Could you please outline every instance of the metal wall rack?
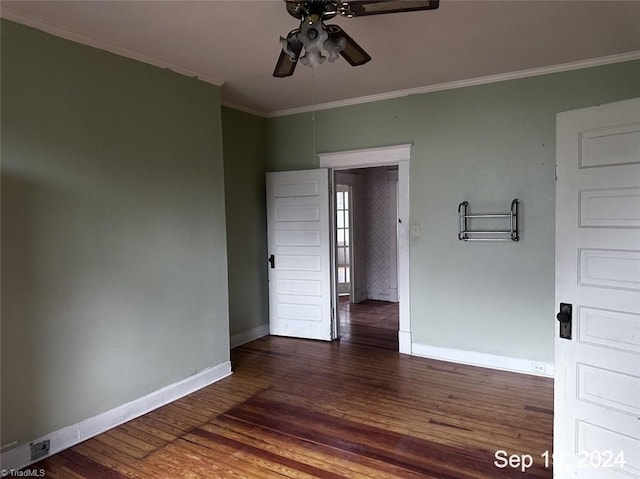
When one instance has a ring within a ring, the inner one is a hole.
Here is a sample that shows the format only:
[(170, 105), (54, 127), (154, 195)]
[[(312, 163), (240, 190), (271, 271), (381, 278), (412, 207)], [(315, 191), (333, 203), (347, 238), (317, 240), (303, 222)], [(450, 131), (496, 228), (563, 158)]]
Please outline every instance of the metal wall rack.
[[(519, 241), (518, 220), (518, 211), (519, 199), (514, 199), (511, 204), (510, 212), (506, 213), (490, 214), (469, 214), (469, 205), (466, 200), (458, 205), (459, 227), (458, 239), (464, 241)], [(487, 219), (489, 218), (500, 219), (504, 218), (509, 220), (509, 230), (471, 230), (469, 219)]]

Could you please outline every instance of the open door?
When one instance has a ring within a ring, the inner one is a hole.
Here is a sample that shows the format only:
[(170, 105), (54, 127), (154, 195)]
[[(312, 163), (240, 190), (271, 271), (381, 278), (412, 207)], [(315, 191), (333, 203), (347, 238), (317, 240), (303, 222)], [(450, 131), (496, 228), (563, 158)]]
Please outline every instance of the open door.
[(266, 173), (269, 270), (270, 334), (275, 335), (324, 340), (332, 340), (332, 305), (330, 247), (329, 194), (329, 169), (310, 170)]
[(558, 312), (555, 346), (556, 375), (555, 380), (554, 476), (560, 478), (640, 478), (640, 98), (559, 114), (557, 121), (556, 253), (556, 297)]

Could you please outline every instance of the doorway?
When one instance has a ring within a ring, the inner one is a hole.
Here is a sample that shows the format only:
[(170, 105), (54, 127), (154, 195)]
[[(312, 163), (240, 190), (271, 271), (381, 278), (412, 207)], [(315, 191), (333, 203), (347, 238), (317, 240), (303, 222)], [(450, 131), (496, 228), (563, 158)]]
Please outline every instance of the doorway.
[(399, 315), (397, 238), (398, 234), (398, 165), (383, 166), (334, 171), (334, 194), (335, 254), (334, 258), (338, 298), (336, 311), (340, 337), (344, 341), (356, 342), (398, 350)]
[[(331, 168), (333, 177), (338, 172), (357, 169), (365, 169), (382, 166), (396, 170), (395, 188), (394, 195), (397, 214), (393, 224), (396, 240), (395, 253), (396, 261), (388, 262), (396, 267), (395, 280), (395, 305), (397, 309), (398, 325), (393, 331), (397, 331), (397, 350), (402, 353), (411, 354), (410, 292), (409, 285), (409, 173), (411, 144), (360, 150), (319, 154), (320, 168)], [(381, 295), (376, 299), (368, 298), (361, 295), (362, 291), (358, 289), (358, 273), (360, 260), (358, 253), (358, 232), (352, 230), (349, 248), (351, 256), (349, 267), (351, 276), (350, 293), (350, 301), (346, 302), (344, 296), (341, 303), (338, 294), (337, 272), (333, 275), (335, 288), (334, 301), (334, 335), (338, 336), (340, 310), (341, 306), (351, 305), (365, 301), (389, 301), (388, 289), (385, 297)], [(334, 179), (333, 185), (348, 184)], [(350, 195), (352, 206), (355, 192)], [(391, 225), (387, 224), (387, 232), (391, 232)], [(334, 245), (334, 258), (338, 255)], [(334, 209), (337, 202), (333, 197)], [(349, 184), (353, 190), (354, 184)]]

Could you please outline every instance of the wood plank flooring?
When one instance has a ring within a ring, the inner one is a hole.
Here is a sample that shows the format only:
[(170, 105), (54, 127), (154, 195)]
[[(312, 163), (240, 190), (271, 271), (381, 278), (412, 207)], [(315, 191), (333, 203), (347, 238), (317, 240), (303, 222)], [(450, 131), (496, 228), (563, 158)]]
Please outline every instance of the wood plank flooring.
[[(233, 375), (223, 380), (34, 465), (28, 469), (44, 468), (48, 478), (82, 479), (223, 478), (426, 478), (437, 479), (552, 478), (552, 470), (544, 466), (540, 454), (552, 448), (552, 380), (401, 355), (390, 348), (388, 341), (358, 333), (358, 322), (368, 322), (356, 312), (351, 331), (339, 341), (328, 343), (268, 336), (232, 350)], [(524, 472), (495, 467), (495, 450), (535, 456), (535, 465)], [(397, 329), (385, 328), (384, 317), (378, 327), (397, 337)]]
[(340, 340), (353, 343), (398, 351), (399, 347), (398, 341), (399, 319), (399, 303), (369, 300), (356, 304), (349, 304), (349, 296), (341, 296), (339, 303), (340, 333)]

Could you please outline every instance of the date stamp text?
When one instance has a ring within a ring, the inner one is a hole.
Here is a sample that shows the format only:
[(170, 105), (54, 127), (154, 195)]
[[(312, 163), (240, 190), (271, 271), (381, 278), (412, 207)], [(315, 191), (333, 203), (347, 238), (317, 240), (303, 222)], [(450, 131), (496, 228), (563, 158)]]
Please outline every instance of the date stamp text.
[[(537, 456), (533, 454), (519, 454), (515, 453), (511, 454), (505, 450), (497, 450), (494, 455), (494, 463), (495, 467), (502, 469), (510, 468), (525, 473), (536, 463), (541, 464), (545, 468), (553, 467), (553, 454), (547, 450)], [(625, 464), (624, 451), (612, 451), (608, 450), (600, 451), (595, 450), (591, 451), (583, 451), (578, 451), (576, 467), (581, 468), (614, 468), (623, 469)]]

